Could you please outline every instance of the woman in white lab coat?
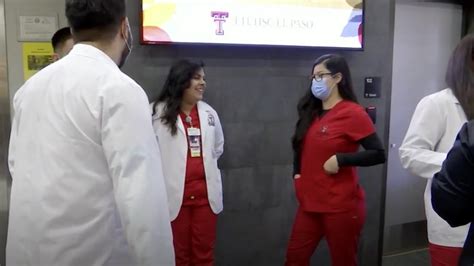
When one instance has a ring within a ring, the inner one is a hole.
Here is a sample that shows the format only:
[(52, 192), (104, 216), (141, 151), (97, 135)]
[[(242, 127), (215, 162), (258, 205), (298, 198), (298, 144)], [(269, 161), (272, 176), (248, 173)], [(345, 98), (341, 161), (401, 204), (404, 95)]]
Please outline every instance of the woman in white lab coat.
[(453, 228), (434, 211), (431, 204), (431, 185), (433, 175), (440, 170), (447, 153), (454, 143), (457, 133), (465, 122), (474, 118), (474, 35), (467, 35), (457, 46), (450, 59), (447, 70), (446, 77), (448, 88), (425, 97), (418, 103), (404, 140), (399, 150), (400, 158), (403, 166), (415, 175), (428, 179), (427, 186), (424, 195), (426, 213), (428, 224), (429, 249), (433, 266), (438, 265), (457, 266), (460, 254), (468, 231), (469, 225)]
[(223, 210), (221, 174), (216, 162), (223, 152), (224, 138), (219, 118), (215, 110), (202, 100), (206, 85), (203, 65), (184, 60), (174, 64), (171, 68), (161, 93), (152, 105), (153, 117), (153, 125), (162, 154), (162, 161), (169, 203), (176, 259), (176, 265), (214, 265), (213, 253), (216, 233), (217, 214)]

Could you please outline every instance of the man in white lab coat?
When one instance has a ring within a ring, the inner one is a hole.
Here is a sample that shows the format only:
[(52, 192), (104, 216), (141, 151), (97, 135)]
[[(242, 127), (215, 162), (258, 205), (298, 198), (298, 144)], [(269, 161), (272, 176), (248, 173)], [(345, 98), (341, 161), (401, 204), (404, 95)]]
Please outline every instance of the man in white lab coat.
[(13, 178), (6, 254), (7, 266), (77, 266), (108, 265), (112, 266), (155, 265), (163, 266), (174, 265), (174, 255), (167, 199), (164, 183), (159, 149), (153, 132), (147, 98), (142, 88), (120, 70), (131, 50), (131, 32), (125, 9), (125, 0), (66, 0), (66, 13), (76, 45), (67, 56), (42, 70), (25, 83), (16, 94), (14, 100), (15, 114), (12, 129), (9, 158), (9, 167)]

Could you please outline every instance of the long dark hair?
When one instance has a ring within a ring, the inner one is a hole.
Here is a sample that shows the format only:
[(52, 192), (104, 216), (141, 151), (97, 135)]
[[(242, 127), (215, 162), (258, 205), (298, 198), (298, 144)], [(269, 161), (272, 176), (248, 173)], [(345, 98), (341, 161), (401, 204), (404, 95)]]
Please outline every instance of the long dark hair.
[(473, 67), (474, 55), (474, 34), (469, 34), (460, 41), (450, 58), (447, 69), (446, 76), (446, 83), (456, 97), (465, 113), (468, 120), (474, 119), (474, 71)]
[(163, 112), (160, 118), (162, 122), (170, 128), (172, 136), (177, 134), (177, 127), (176, 122), (180, 111), (180, 107), (182, 102), (185, 89), (189, 88), (191, 80), (196, 73), (204, 67), (203, 62), (196, 63), (186, 60), (180, 60), (173, 64), (170, 70), (159, 96), (155, 100), (153, 106), (153, 115), (156, 115), (156, 107), (158, 104), (163, 102), (165, 104)]
[[(297, 106), (298, 114), (299, 117), (296, 126), (295, 132), (292, 138), (292, 144), (294, 151), (299, 153), (300, 149), (301, 143), (308, 129), (315, 118), (322, 110), (322, 101), (314, 96), (311, 91), (311, 85), (310, 83), (309, 88), (305, 94), (300, 100)], [(342, 56), (334, 54), (328, 54), (320, 57), (315, 61), (311, 70), (312, 72), (316, 66), (322, 64), (334, 75), (339, 73), (343, 76), (337, 86), (339, 93), (344, 100), (348, 100), (357, 103), (357, 99), (354, 93), (350, 71), (347, 62)]]

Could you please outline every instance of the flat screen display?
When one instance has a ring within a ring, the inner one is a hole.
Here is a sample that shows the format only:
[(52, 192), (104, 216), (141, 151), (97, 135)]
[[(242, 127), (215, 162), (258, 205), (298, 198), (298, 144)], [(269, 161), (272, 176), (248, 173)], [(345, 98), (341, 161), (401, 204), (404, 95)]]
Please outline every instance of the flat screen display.
[(254, 45), (319, 47), (352, 48), (362, 48), (363, 38), (363, 0), (142, 0), (142, 42), (146, 44), (179, 43)]

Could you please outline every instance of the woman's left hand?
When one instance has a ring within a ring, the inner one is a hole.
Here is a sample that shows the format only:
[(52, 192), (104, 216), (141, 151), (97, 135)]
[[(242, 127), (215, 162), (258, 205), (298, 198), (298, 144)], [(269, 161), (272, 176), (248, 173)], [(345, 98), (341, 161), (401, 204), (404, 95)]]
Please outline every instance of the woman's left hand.
[(339, 167), (336, 155), (333, 155), (325, 162), (323, 167), (326, 173), (329, 174), (337, 174), (339, 170)]

